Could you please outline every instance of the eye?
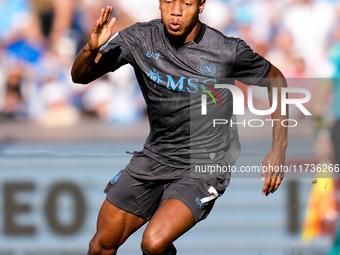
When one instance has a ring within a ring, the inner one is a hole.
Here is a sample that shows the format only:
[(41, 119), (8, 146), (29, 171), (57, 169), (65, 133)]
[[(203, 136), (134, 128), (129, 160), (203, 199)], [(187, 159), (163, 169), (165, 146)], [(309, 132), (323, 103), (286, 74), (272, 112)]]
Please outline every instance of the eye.
[(184, 3), (185, 6), (191, 6), (193, 4), (189, 3)]

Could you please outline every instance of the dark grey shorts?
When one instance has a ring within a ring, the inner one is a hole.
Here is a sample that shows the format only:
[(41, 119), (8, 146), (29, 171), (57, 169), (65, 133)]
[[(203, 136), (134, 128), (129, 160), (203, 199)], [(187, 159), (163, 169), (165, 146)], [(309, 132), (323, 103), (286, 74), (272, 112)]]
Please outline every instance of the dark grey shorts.
[(117, 207), (125, 211), (146, 219), (150, 220), (153, 215), (156, 211), (163, 200), (172, 198), (177, 199), (184, 203), (190, 210), (193, 213), (196, 223), (206, 218), (210, 212), (218, 195), (216, 189), (199, 179), (195, 179), (188, 177), (184, 177), (180, 179), (170, 180), (146, 180), (135, 178), (129, 175), (125, 169), (119, 172), (115, 177), (113, 177), (106, 187), (104, 191), (107, 195), (107, 200)]

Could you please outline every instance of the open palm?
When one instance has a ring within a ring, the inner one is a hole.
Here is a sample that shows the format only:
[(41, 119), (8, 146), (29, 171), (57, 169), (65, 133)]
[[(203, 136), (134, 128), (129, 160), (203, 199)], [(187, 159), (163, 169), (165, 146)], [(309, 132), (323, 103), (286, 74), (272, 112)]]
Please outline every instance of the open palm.
[(101, 10), (99, 17), (91, 33), (89, 42), (88, 42), (90, 50), (97, 50), (104, 44), (105, 44), (110, 37), (112, 33), (112, 30), (116, 21), (116, 17), (111, 19), (112, 10), (114, 9), (110, 6), (105, 7), (107, 8)]

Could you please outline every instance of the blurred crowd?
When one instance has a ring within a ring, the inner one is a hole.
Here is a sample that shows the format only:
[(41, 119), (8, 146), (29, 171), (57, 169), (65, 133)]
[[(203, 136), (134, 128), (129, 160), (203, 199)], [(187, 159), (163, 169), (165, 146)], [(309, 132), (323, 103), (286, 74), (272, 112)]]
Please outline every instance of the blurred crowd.
[[(70, 69), (76, 55), (85, 44), (102, 8), (112, 4), (117, 21), (114, 33), (138, 21), (146, 21), (160, 17), (157, 0), (4, 0), (0, 0), (0, 121), (17, 120), (27, 120), (37, 122), (49, 127), (74, 125), (84, 118), (95, 118), (117, 124), (133, 123), (144, 116), (146, 107), (131, 67), (125, 66), (86, 86), (73, 84), (70, 75)], [(340, 69), (334, 56), (340, 56), (340, 3), (336, 0), (208, 0), (201, 18), (203, 22), (221, 31), (226, 35), (244, 39), (255, 51), (266, 58), (279, 68), (287, 78), (303, 78), (332, 77)]]

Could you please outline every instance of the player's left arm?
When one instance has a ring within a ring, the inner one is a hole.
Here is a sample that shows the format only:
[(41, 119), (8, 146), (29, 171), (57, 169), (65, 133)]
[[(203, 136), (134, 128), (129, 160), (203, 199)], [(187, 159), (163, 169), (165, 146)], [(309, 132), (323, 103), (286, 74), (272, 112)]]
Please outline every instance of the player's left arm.
[[(281, 115), (281, 90), (283, 87), (287, 87), (286, 79), (280, 71), (275, 66), (271, 65), (271, 69), (264, 82), (268, 84), (268, 94), (271, 106), (272, 104), (272, 92), (274, 88), (277, 88), (278, 97), (277, 108), (272, 114), (273, 126), (273, 137), (271, 149), (265, 158), (262, 165), (267, 167), (267, 171), (262, 173), (262, 181), (265, 181), (262, 191), (262, 194), (268, 195), (275, 192), (280, 185), (284, 176), (284, 172), (282, 171), (282, 167), (285, 166), (286, 161), (287, 135), (287, 127), (282, 126), (281, 124), (283, 120), (288, 119), (288, 108), (285, 115)], [(269, 166), (273, 166), (272, 170), (276, 167), (281, 171), (269, 171)]]

